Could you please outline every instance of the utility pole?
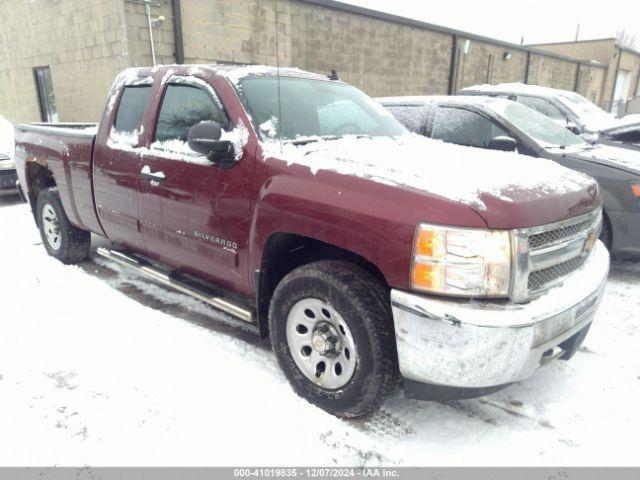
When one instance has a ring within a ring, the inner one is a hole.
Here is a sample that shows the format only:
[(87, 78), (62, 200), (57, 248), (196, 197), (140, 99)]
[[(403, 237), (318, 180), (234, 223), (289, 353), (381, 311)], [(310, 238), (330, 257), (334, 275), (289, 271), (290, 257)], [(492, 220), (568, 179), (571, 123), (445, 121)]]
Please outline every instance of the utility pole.
[(580, 30), (580, 24), (577, 24), (576, 36), (575, 37), (575, 42), (578, 42), (579, 38)]

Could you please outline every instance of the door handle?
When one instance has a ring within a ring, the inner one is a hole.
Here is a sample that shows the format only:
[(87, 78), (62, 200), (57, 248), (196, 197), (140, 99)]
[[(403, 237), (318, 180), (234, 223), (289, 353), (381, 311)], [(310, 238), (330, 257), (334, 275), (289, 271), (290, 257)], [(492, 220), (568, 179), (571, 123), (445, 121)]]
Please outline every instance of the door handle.
[(150, 182), (157, 184), (163, 182), (165, 179), (165, 174), (161, 171), (156, 172), (152, 172), (149, 166), (144, 166), (140, 173), (141, 177)]

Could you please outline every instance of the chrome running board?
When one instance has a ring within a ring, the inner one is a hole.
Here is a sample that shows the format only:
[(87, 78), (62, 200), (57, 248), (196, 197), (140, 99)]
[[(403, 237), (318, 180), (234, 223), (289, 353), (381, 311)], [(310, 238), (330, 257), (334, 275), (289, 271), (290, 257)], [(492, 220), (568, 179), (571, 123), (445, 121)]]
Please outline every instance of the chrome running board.
[(215, 308), (242, 320), (246, 322), (253, 323), (254, 319), (253, 313), (249, 310), (241, 307), (219, 297), (212, 296), (201, 290), (188, 285), (174, 278), (169, 274), (154, 267), (150, 264), (118, 251), (99, 247), (96, 252), (101, 256), (121, 265), (129, 267), (146, 276), (164, 285), (195, 298)]

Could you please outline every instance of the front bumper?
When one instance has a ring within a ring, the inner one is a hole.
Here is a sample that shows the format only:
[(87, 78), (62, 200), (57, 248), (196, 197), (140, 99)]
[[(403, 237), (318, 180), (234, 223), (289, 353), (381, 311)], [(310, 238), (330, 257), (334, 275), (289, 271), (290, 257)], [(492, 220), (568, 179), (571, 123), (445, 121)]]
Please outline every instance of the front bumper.
[(461, 389), (484, 389), (508, 384), (528, 377), (538, 368), (556, 358), (571, 355), (560, 346), (587, 328), (592, 321), (603, 294), (609, 267), (609, 255), (603, 244), (599, 241), (582, 268), (566, 277), (564, 283), (528, 304), (515, 304), (510, 302), (464, 301), (419, 295), (392, 289), (391, 297), (400, 372), (407, 381)]

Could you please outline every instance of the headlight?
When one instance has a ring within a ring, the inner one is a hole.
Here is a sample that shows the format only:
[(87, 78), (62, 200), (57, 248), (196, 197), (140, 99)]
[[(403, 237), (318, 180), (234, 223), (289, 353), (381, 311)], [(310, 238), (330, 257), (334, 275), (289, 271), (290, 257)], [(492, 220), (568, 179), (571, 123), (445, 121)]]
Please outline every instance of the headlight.
[(425, 224), (420, 224), (416, 231), (411, 279), (412, 289), (428, 292), (459, 296), (505, 297), (509, 295), (511, 272), (511, 240), (509, 231), (499, 230), (459, 229)]
[(633, 195), (634, 195), (636, 199), (640, 200), (640, 183), (633, 183), (631, 186)]

